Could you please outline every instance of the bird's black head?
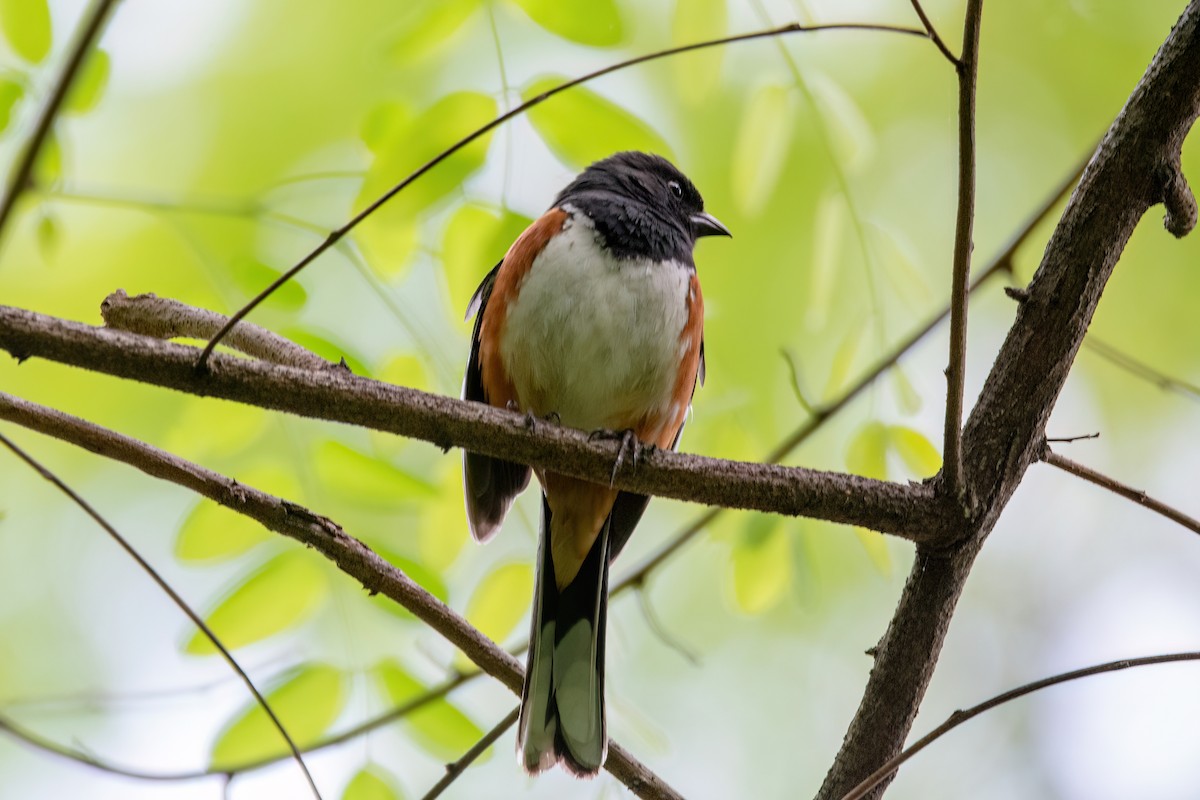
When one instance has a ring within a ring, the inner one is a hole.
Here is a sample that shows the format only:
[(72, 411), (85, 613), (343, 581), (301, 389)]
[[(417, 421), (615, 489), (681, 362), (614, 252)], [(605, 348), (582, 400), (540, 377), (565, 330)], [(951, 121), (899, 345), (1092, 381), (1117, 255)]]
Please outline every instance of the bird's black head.
[(649, 258), (656, 261), (671, 260), (689, 262), (697, 238), (708, 235), (731, 235), (718, 220), (705, 212), (703, 200), (693, 183), (672, 164), (660, 156), (634, 151), (617, 153), (590, 166), (559, 194), (555, 206), (569, 205), (590, 216), (610, 251), (620, 258)]

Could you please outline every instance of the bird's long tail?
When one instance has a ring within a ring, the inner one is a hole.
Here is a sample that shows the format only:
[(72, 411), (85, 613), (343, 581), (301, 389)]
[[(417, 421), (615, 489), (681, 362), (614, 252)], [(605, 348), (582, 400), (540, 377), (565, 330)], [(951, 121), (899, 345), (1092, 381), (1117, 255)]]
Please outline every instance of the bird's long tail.
[(604, 655), (607, 597), (609, 524), (608, 520), (572, 582), (561, 590), (557, 588), (550, 542), (551, 511), (543, 495), (542, 525), (530, 643), (518, 725), (518, 756), (525, 769), (533, 775), (559, 763), (578, 776), (594, 776), (604, 763), (607, 747), (604, 701)]

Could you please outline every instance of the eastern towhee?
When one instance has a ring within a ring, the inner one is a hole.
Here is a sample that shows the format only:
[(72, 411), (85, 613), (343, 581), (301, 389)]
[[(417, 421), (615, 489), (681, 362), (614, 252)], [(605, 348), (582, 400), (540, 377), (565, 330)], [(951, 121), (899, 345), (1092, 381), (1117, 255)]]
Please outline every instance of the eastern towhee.
[[(560, 193), (551, 208), (519, 235), (498, 265), (485, 277), (471, 301), (467, 317), (477, 313), (463, 389), (464, 398), (518, 411), (587, 431), (632, 432), (640, 442), (662, 448), (676, 448), (696, 384), (704, 380), (703, 301), (692, 253), (698, 237), (731, 234), (719, 221), (704, 211), (702, 198), (690, 180), (662, 156), (623, 151), (590, 166)], [(607, 742), (603, 694), (608, 565), (626, 543), (650, 498), (538, 469), (543, 494), (541, 534), (530, 643), (518, 727), (518, 760), (532, 774), (560, 763), (576, 775), (593, 776), (605, 761)], [(484, 542), (496, 532), (516, 495), (529, 484), (530, 467), (466, 451), (463, 456), (466, 509), (473, 538)]]

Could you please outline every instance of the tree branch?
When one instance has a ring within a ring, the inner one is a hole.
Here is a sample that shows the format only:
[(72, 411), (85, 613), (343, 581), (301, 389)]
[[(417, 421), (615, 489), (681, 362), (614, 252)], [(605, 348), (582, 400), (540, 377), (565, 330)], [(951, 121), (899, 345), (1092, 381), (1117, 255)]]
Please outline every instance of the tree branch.
[[(1028, 467), (1040, 454), (1045, 426), (1094, 313), (1102, 291), (1137, 222), (1152, 205), (1163, 200), (1162, 170), (1178, 163), (1179, 150), (1200, 109), (1200, 0), (1192, 0), (1098, 147), (1053, 234), (976, 405), (963, 430), (964, 486), (970, 504), (957, 524), (930, 537), (936, 541), (957, 543), (939, 548), (921, 546), (892, 622), (876, 650), (876, 660), (859, 708), (818, 797), (828, 800), (838, 799), (900, 751), (930, 679), (954, 609), (975, 558)], [(879, 797), (890, 777), (875, 787), (868, 796)]]
[(520, 708), (515, 708), (490, 730), (458, 760), (446, 765), (446, 774), (423, 796), (421, 800), (434, 800), (438, 797), (481, 755), (502, 735), (512, 726), (516, 723)]
[(0, 240), (19, 198), (30, 185), (34, 166), (45, 142), (50, 134), (54, 121), (78, 74), (85, 58), (98, 38), (108, 16), (115, 4), (115, 0), (96, 0), (81, 23), (66, 60), (50, 93), (40, 111), (33, 131), (23, 148), (0, 199)]
[[(89, 326), (0, 305), (0, 347), (20, 358), (35, 356), (204, 396), (213, 396), (310, 417), (353, 424), (432, 442), (443, 449), (458, 446), (599, 483), (610, 483), (619, 445), (610, 441), (591, 440), (586, 433), (529, 418), (513, 412), (369, 380), (337, 370), (303, 370), (222, 355), (212, 357), (208, 376), (193, 370), (198, 349), (138, 335)], [(639, 459), (635, 469), (620, 470), (613, 484), (619, 488), (707, 504), (805, 516), (867, 527), (919, 542), (954, 510), (936, 499), (930, 486), (901, 484), (824, 471), (722, 460), (653, 449)]]
[(608, 74), (643, 63), (687, 52), (735, 43), (799, 33), (838, 30), (889, 32), (926, 38), (926, 32), (919, 29), (887, 25), (844, 23), (807, 26), (793, 23), (782, 26), (669, 48), (622, 61), (565, 82), (518, 105), (462, 138), (402, 180), (340, 227), (334, 230), (317, 246), (234, 314), (226, 324), (205, 346), (196, 363), (196, 368), (203, 372), (215, 347), (231, 329), (271, 294), (335, 244), (371, 214), (405, 188), (451, 155), (508, 120), (564, 91)]
[(973, 245), (972, 236), (974, 217), (976, 157), (975, 144), (975, 111), (980, 29), (983, 0), (968, 0), (962, 54), (956, 65), (959, 82), (959, 156), (958, 203), (953, 257), (950, 326), (950, 354), (946, 375), (948, 384), (944, 431), (943, 474), (946, 490), (961, 502), (963, 485), (962, 479), (963, 465), (961, 443), (967, 337), (968, 281)]
[(939, 726), (882, 766), (842, 798), (842, 800), (860, 800), (907, 761), (940, 737), (969, 720), (991, 709), (1040, 690), (1053, 686), (1083, 678), (1142, 666), (1200, 660), (1200, 652), (1185, 652), (1128, 659), (1110, 662), (1056, 675), (1033, 682), (993, 697), (968, 709), (955, 711)]
[(1160, 501), (1148, 496), (1146, 492), (1127, 485), (1068, 458), (1054, 452), (1047, 445), (1042, 456), (1042, 461), (1130, 500), (1195, 532), (1200, 534), (1200, 521)]
[[(519, 695), (524, 674), (519, 662), (459, 616), (456, 612), (358, 540), (346, 534), (338, 524), (303, 507), (259, 491), (146, 444), (63, 413), (0, 393), (0, 417), (76, 444), (98, 454), (124, 462), (152, 476), (182, 485), (235, 511), (255, 519), (269, 529), (312, 547), (337, 565), (344, 572), (359, 581), (369, 594), (382, 594), (394, 600), (462, 651), (470, 660)], [(678, 800), (679, 794), (615, 742), (611, 742), (605, 768), (640, 797), (656, 800)]]
[(958, 58), (954, 56), (938, 34), (932, 23), (918, 0), (911, 0), (911, 3), (921, 22), (928, 36), (946, 58), (956, 69), (960, 67), (960, 62)]

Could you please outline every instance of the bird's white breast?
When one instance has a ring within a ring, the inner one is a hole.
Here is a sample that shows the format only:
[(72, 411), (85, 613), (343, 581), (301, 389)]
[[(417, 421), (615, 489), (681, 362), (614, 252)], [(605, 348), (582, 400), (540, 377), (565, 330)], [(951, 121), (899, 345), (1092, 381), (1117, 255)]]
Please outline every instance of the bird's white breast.
[(534, 260), (509, 307), (499, 351), (523, 409), (541, 416), (557, 413), (562, 424), (586, 430), (630, 428), (646, 415), (670, 412), (680, 363), (691, 344), (680, 339), (688, 318), (691, 267), (678, 263), (614, 258), (602, 248), (587, 217), (574, 213)]

